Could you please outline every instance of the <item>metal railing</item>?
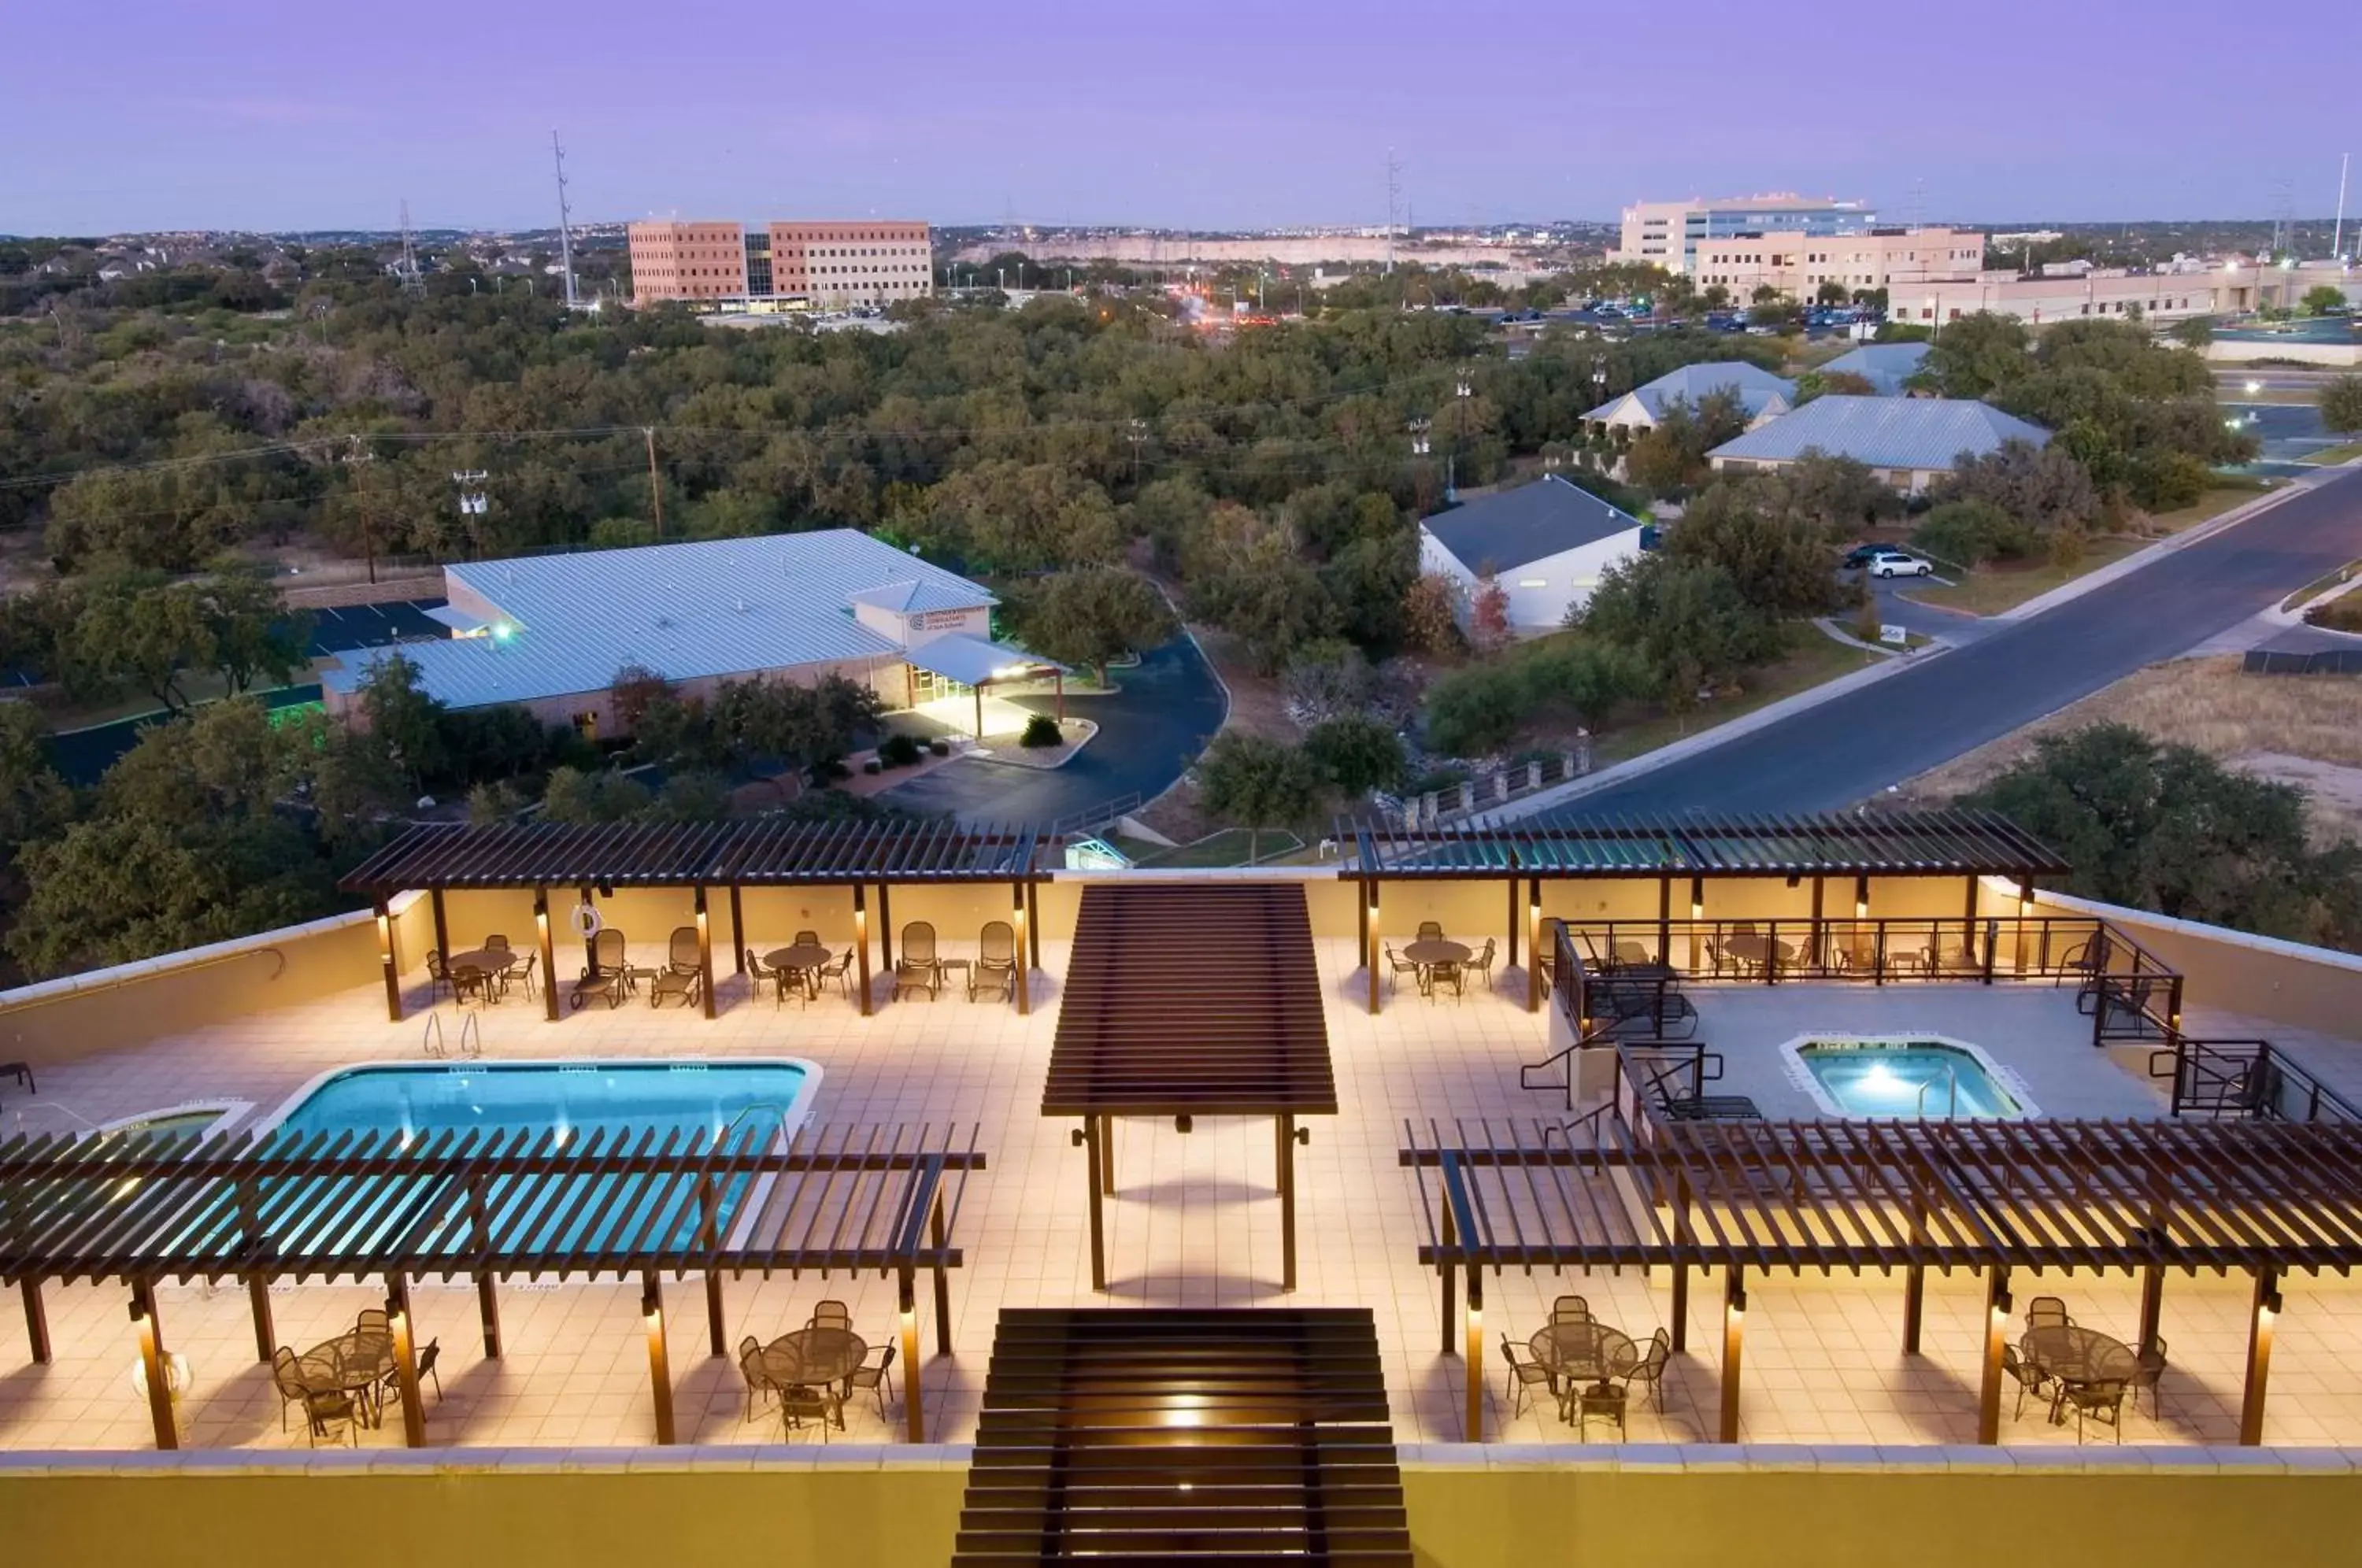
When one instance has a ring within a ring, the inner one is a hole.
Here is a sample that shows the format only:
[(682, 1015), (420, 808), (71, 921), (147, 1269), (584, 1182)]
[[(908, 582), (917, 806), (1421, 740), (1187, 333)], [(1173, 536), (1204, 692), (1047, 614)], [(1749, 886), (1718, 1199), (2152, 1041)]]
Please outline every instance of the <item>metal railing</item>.
[(1676, 1106), (1699, 1102), (1705, 1098), (1705, 1086), (1723, 1077), (1724, 1058), (1700, 1042), (1634, 1042), (1617, 1044), (1618, 1073), (1611, 1100), (1619, 1121), (1629, 1128), (1646, 1130), (1661, 1120), (1673, 1120)]
[(1056, 819), (1041, 834), (1045, 840), (1087, 834), (1113, 823), (1140, 809), (1144, 802), (1142, 795), (1137, 791)]
[(2169, 1079), (2170, 1115), (2215, 1120), (2264, 1120), (2362, 1124), (2362, 1111), (2265, 1039), (2200, 1040), (2184, 1037), (2150, 1055), (2151, 1077)]

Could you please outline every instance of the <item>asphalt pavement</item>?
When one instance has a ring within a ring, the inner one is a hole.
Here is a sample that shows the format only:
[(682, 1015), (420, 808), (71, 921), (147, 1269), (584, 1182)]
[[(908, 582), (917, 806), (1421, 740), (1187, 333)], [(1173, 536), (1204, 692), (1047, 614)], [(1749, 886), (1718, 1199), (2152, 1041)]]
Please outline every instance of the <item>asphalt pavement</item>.
[(2362, 555), (2362, 470), (2345, 470), (2246, 520), (2156, 559), (2074, 600), (1775, 724), (1573, 801), (1549, 817), (1587, 816), (1617, 812), (1797, 812), (1844, 809), (2236, 625), (2321, 575)]

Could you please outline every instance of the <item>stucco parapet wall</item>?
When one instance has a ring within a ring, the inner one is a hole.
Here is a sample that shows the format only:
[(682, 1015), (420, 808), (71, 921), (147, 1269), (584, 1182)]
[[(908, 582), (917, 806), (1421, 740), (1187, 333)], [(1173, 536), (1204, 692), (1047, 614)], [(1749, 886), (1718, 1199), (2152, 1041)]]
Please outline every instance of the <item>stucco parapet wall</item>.
[(2362, 1449), (2326, 1447), (2033, 1447), (1912, 1445), (1908, 1446), (1751, 1444), (1400, 1444), (1397, 1457), (1406, 1472), (1789, 1473), (1933, 1474), (2212, 1474), (2347, 1476), (2362, 1472)]
[[(208, 966), (246, 956), (268, 953), (286, 945), (370, 925), (376, 917), (371, 911), (359, 911), (175, 952), (149, 959), (138, 960), (0, 991), (0, 1013), (17, 1011), (77, 996)], [(389, 901), (389, 913), (398, 917), (423, 895), (405, 891)]]
[[(2037, 889), (2035, 904), (2073, 914), (2102, 918), (2135, 933), (2149, 930), (2250, 951), (2257, 954), (2342, 970), (2362, 979), (2362, 955), (2238, 931), (2232, 928), (2180, 919)], [(1988, 892), (2014, 902), (2017, 896), (2015, 885), (2005, 879), (1983, 878)]]
[[(1054, 869), (1048, 874), (1053, 882), (1081, 884), (1106, 882), (1131, 886), (1157, 881), (1183, 883), (1230, 882), (1263, 884), (1298, 883), (1312, 886), (1330, 886), (1353, 875), (1335, 861), (1321, 865), (1260, 866), (1223, 867), (1133, 867), (1119, 869)], [(1501, 875), (1505, 880), (1509, 875), (1505, 869)]]
[(466, 1450), (342, 1450), (263, 1454), (240, 1450), (0, 1452), (0, 1481), (38, 1477), (202, 1474), (232, 1474), (255, 1477), (402, 1474), (428, 1475), (649, 1473), (966, 1471), (973, 1456), (972, 1446), (953, 1444), (843, 1444), (830, 1445), (727, 1445), (622, 1448), (525, 1448)]

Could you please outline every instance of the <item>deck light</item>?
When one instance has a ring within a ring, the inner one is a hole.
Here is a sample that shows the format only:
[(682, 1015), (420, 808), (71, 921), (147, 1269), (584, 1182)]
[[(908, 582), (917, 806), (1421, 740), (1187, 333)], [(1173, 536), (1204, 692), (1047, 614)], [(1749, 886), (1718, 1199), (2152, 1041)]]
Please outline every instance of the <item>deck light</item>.
[(1175, 1115), (1175, 1123), (1176, 1132), (1183, 1134), (1189, 1134), (1194, 1130), (1194, 1117), (1187, 1112)]
[(1727, 1305), (1729, 1315), (1735, 1319), (1743, 1315), (1747, 1308), (1746, 1289), (1743, 1278), (1735, 1276), (1729, 1286), (1727, 1297)]
[(2001, 1318), (2006, 1319), (2012, 1311), (2014, 1304), (2012, 1295), (2005, 1285), (1995, 1291), (1992, 1303), (1994, 1312)]
[(2283, 1310), (2283, 1301), (2276, 1282), (2266, 1286), (2259, 1298), (2258, 1309), (2268, 1321)]
[(644, 1317), (652, 1331), (660, 1325), (662, 1311), (660, 1293), (653, 1286), (644, 1289), (641, 1306)]

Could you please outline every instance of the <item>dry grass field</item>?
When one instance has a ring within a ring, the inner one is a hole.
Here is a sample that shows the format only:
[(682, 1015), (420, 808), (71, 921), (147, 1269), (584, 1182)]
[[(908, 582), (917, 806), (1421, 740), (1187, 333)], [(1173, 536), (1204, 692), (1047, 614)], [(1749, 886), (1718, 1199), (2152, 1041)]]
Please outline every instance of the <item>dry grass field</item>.
[(2252, 773), (2301, 785), (2310, 793), (2316, 828), (2325, 836), (2362, 835), (2362, 679), (2334, 677), (2270, 677), (2244, 675), (2236, 657), (2171, 661), (2141, 670), (2082, 701), (1906, 783), (1903, 792), (1921, 802), (1944, 801), (1979, 787), (2031, 753), (2036, 738), (2103, 721), (2128, 723), (2161, 741), (2189, 745)]

